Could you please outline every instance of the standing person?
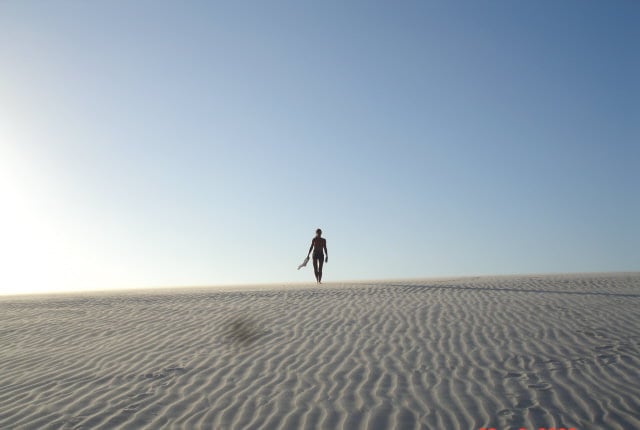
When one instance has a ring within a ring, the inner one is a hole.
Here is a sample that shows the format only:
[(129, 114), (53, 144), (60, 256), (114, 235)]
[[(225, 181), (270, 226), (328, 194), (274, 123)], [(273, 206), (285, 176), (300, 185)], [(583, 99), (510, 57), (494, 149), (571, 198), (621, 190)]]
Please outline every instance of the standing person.
[(328, 261), (328, 254), (326, 242), (326, 239), (321, 237), (322, 233), (322, 230), (318, 228), (316, 231), (316, 236), (312, 240), (307, 257), (308, 258), (313, 249), (313, 263), (316, 280), (320, 285), (322, 278), (322, 273), (323, 263)]

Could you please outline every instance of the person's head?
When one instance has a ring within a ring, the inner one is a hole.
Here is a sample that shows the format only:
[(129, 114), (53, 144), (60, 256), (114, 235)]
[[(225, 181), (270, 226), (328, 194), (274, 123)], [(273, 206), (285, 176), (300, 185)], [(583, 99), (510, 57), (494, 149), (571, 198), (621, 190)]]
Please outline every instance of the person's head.
[(316, 236), (319, 237), (322, 235), (322, 231), (319, 227), (316, 231)]

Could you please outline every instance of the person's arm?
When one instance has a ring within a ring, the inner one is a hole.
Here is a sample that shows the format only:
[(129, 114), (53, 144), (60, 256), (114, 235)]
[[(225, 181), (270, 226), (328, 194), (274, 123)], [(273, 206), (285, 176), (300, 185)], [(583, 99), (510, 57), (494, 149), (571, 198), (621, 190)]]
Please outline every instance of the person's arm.
[(308, 258), (314, 246), (314, 242), (312, 239), (311, 245), (308, 252), (307, 258)]
[(325, 238), (324, 245), (325, 261), (326, 262), (328, 262), (328, 252), (326, 244), (326, 240)]

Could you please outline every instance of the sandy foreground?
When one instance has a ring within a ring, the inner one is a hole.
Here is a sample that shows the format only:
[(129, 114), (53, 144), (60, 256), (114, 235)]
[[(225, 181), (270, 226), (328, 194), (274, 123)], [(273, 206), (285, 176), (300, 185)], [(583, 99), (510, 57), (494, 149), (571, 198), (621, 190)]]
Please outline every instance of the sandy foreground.
[(0, 299), (0, 429), (173, 429), (287, 429), (310, 428), (337, 429), (478, 429), (483, 428), (537, 430), (541, 427), (588, 429), (640, 429), (640, 273), (494, 277), (339, 284), (239, 291), (189, 290), (40, 297), (16, 297)]

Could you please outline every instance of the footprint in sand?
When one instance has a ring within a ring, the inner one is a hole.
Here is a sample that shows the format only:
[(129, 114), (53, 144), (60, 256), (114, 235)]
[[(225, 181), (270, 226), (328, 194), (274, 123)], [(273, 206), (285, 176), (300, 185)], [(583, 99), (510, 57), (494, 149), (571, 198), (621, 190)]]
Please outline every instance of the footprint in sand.
[(503, 409), (497, 413), (500, 421), (503, 426), (516, 426), (516, 427), (524, 425), (524, 416), (522, 410), (512, 409)]
[(596, 330), (598, 329), (593, 329), (595, 330), (577, 330), (577, 332), (589, 337), (596, 339), (603, 338), (604, 338), (604, 335), (603, 335)]
[(139, 408), (140, 407), (139, 404), (133, 404), (128, 406), (123, 409), (123, 412), (136, 412)]
[(533, 400), (526, 398), (522, 399), (521, 399), (515, 407), (517, 409), (527, 409), (532, 407), (536, 405), (536, 404)]
[(183, 366), (177, 364), (173, 364), (169, 366), (164, 368), (164, 371), (169, 372), (181, 372), (186, 371), (186, 368)]
[(571, 361), (572, 368), (579, 368), (584, 367), (587, 362), (588, 361), (584, 358), (580, 357), (572, 360)]
[(551, 389), (551, 385), (548, 383), (540, 379), (540, 377), (535, 373), (528, 373), (527, 375), (530, 383), (528, 384), (528, 388), (534, 389), (538, 391), (545, 391)]
[(543, 362), (546, 366), (548, 370), (553, 371), (561, 370), (565, 369), (565, 365), (561, 361), (551, 359), (553, 360), (548, 360), (544, 362)]
[(525, 421), (524, 417), (526, 413), (525, 410), (536, 406), (537, 404), (534, 400), (524, 397), (519, 397), (518, 403), (512, 408), (500, 410), (497, 414), (502, 426), (509, 427), (522, 427)]
[(596, 352), (597, 351), (601, 351), (612, 350), (614, 347), (614, 345), (610, 345), (611, 344), (607, 345), (599, 346), (595, 347)]
[(543, 382), (538, 382), (540, 383), (530, 384), (529, 383), (528, 388), (534, 389), (538, 391), (545, 391), (551, 389), (552, 387), (549, 383)]
[(602, 364), (606, 365), (613, 364), (617, 362), (617, 356), (612, 354), (603, 354), (598, 356), (598, 361)]

